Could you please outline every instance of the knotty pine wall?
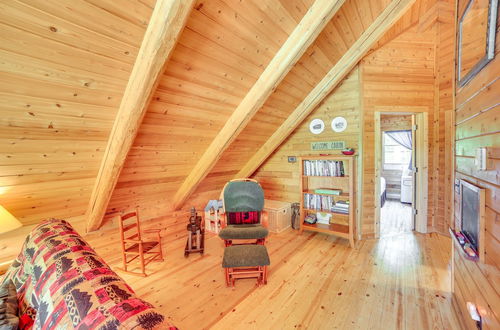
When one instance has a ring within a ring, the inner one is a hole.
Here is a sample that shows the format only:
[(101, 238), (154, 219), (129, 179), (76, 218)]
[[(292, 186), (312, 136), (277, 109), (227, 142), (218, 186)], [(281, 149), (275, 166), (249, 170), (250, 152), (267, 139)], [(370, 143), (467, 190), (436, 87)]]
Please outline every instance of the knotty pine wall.
[(403, 29), (384, 45), (364, 58), (361, 64), (363, 109), (364, 113), (363, 166), (363, 212), (362, 233), (366, 238), (375, 235), (375, 210), (374, 199), (375, 187), (374, 130), (374, 112), (426, 112), (428, 116), (428, 138), (429, 144), (428, 167), (428, 230), (446, 234), (448, 225), (451, 221), (451, 208), (452, 200), (450, 192), (438, 193), (439, 187), (452, 187), (451, 171), (445, 168), (450, 168), (452, 151), (450, 145), (451, 114), (453, 107), (453, 91), (452, 93), (454, 46), (454, 1), (436, 1), (427, 5), (429, 6), (424, 14), (420, 15), (418, 22)]
[(22, 0), (18, 1), (1, 1), (0, 9), (0, 203), (21, 221), (25, 227), (7, 234), (0, 235), (0, 261), (10, 259), (18, 253), (25, 236), (34, 224), (45, 218), (58, 217), (70, 220), (82, 234), (85, 229), (84, 215), (110, 131), (154, 4), (154, 0)]
[[(301, 197), (300, 184), (299, 161), (295, 163), (288, 163), (287, 156), (303, 156), (323, 154), (341, 155), (340, 150), (311, 151), (311, 142), (345, 141), (346, 146), (353, 148), (357, 151), (359, 147), (361, 118), (360, 109), (360, 83), (359, 70), (357, 66), (344, 80), (306, 119), (255, 173), (253, 177), (260, 182), (264, 189), (266, 199), (270, 199), (291, 202), (300, 202)], [(348, 122), (345, 132), (337, 133), (331, 129), (331, 120), (338, 116), (344, 116)], [(323, 119), (326, 129), (319, 135), (312, 134), (309, 129), (309, 122), (315, 118)]]
[[(474, 302), (480, 309), (484, 320), (483, 329), (500, 329), (500, 302), (499, 298), (500, 288), (500, 137), (499, 127), (500, 117), (500, 37), (500, 16), (497, 25), (495, 58), (464, 87), (456, 89), (455, 133), (455, 178), (466, 180), (485, 189), (486, 194), (485, 202), (486, 206), (485, 219), (485, 263), (476, 263), (465, 259), (455, 250), (453, 279), (454, 287), (454, 302), (459, 314), (467, 316), (466, 301)], [(487, 171), (478, 171), (474, 165), (475, 150), (479, 147), (488, 147), (489, 166)], [(460, 216), (460, 196), (455, 192), (455, 219), (458, 228)], [(459, 14), (463, 8), (465, 1), (459, 1)]]
[(113, 121), (151, 13), (155, 1), (95, 0), (21, 0), (17, 1), (3, 1), (0, 5), (0, 127), (0, 203), (26, 225), (33, 224), (48, 217), (80, 218), (85, 212), (90, 194)]
[[(146, 218), (164, 216), (172, 212), (171, 199), (200, 157), (288, 37), (311, 5), (312, 0), (274, 1), (203, 0), (196, 3), (154, 95), (127, 159), (108, 207), (108, 212), (118, 211), (139, 206)], [(193, 195), (183, 206), (186, 211), (192, 206), (202, 209), (209, 199), (218, 198), (220, 190), (225, 182), (220, 181), (218, 186), (211, 186), (211, 192)], [(300, 85), (288, 86), (294, 91), (301, 89)]]
[[(150, 218), (171, 212), (171, 198), (225, 122), (313, 2), (300, 0), (286, 1), (228, 1), (206, 0), (197, 3), (161, 80), (118, 182), (109, 207), (110, 212), (139, 205)], [(339, 11), (257, 113), (249, 124), (230, 146), (184, 206), (185, 211), (192, 206), (203, 207), (209, 199), (218, 198), (225, 183), (232, 178), (332, 67), (382, 10), (389, 1), (385, 0), (371, 1), (368, 7), (363, 0), (347, 0)]]
[[(423, 31), (418, 31), (418, 27), (413, 27), (382, 47), (363, 59), (361, 64), (362, 76), (362, 92), (364, 116), (363, 155), (363, 213), (361, 228), (363, 235), (369, 237), (375, 233), (375, 197), (375, 139), (374, 126), (375, 112), (427, 112), (429, 116), (429, 135), (432, 136), (432, 128), (434, 105), (434, 78), (435, 26)], [(429, 167), (432, 168), (433, 159), (429, 156)], [(429, 173), (429, 186), (432, 187), (433, 181)], [(429, 214), (433, 208), (433, 204), (429, 204)]]

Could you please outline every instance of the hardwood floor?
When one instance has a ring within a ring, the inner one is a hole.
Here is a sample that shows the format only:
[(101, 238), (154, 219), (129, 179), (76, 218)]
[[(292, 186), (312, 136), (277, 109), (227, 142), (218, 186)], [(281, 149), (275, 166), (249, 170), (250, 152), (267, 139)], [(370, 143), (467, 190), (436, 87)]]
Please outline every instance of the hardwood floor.
[(380, 236), (385, 237), (394, 235), (398, 235), (402, 233), (407, 233), (413, 231), (412, 209), (410, 204), (405, 204), (400, 202), (396, 200), (386, 200), (385, 205), (381, 208), (380, 219)]
[[(192, 255), (187, 258), (183, 257), (184, 240), (179, 239), (165, 245), (166, 261), (148, 265), (150, 276), (143, 278), (118, 272), (141, 297), (154, 304), (181, 329), (292, 329), (296, 328), (327, 329), (461, 329), (451, 306), (450, 279), (450, 239), (437, 234), (424, 235), (409, 233), (372, 240), (359, 241), (355, 249), (351, 249), (347, 240), (324, 234), (305, 232), (301, 235), (290, 229), (280, 234), (271, 236), (268, 245), (271, 262), (268, 285), (256, 287), (253, 279), (237, 280), (235, 288), (226, 288), (221, 264), (223, 243), (217, 236), (207, 236), (205, 256)], [(118, 246), (104, 245), (101, 238), (89, 241), (114, 269), (120, 265)]]

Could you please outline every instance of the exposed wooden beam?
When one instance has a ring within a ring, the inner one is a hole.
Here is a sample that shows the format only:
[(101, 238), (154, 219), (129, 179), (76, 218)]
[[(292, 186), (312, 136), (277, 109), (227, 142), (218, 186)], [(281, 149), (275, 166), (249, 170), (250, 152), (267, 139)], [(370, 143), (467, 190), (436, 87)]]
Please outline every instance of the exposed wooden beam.
[(113, 126), (94, 187), (86, 214), (87, 220), (87, 231), (97, 230), (100, 226), (108, 204), (129, 150), (132, 145), (159, 79), (185, 25), (195, 1), (191, 0), (157, 0), (128, 82)]
[(416, 0), (393, 0), (342, 57), (319, 83), (315, 87), (297, 107), (294, 111), (242, 168), (235, 177), (247, 177), (251, 175), (288, 136), (319, 104), (326, 96), (330, 94), (333, 90), (358, 63), (370, 49), (393, 25), (410, 7)]
[(264, 104), (267, 99), (322, 31), (325, 26), (342, 6), (345, 0), (316, 0), (279, 50), (258, 79), (243, 99), (201, 157), (182, 184), (173, 199), (174, 208), (179, 209), (210, 171), (231, 143), (246, 126), (255, 114)]

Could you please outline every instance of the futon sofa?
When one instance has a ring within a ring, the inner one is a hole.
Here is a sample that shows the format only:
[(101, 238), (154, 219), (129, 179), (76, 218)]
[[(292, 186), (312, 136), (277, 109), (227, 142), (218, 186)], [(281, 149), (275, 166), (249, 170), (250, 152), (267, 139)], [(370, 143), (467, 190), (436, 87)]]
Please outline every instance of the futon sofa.
[(22, 251), (1, 280), (2, 284), (11, 279), (17, 290), (19, 325), (19, 329), (100, 329), (104, 330), (119, 329), (176, 329), (150, 304), (136, 296), (132, 289), (118, 276), (110, 268), (66, 221), (53, 219), (44, 222), (33, 229), (24, 242)]

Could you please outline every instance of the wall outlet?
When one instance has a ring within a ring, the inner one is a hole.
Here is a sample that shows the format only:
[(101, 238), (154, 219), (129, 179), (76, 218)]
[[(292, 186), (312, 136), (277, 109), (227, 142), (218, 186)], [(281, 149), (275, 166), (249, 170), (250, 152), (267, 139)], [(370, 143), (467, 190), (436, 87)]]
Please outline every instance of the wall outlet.
[(297, 157), (295, 156), (288, 156), (288, 163), (295, 163), (297, 161)]

